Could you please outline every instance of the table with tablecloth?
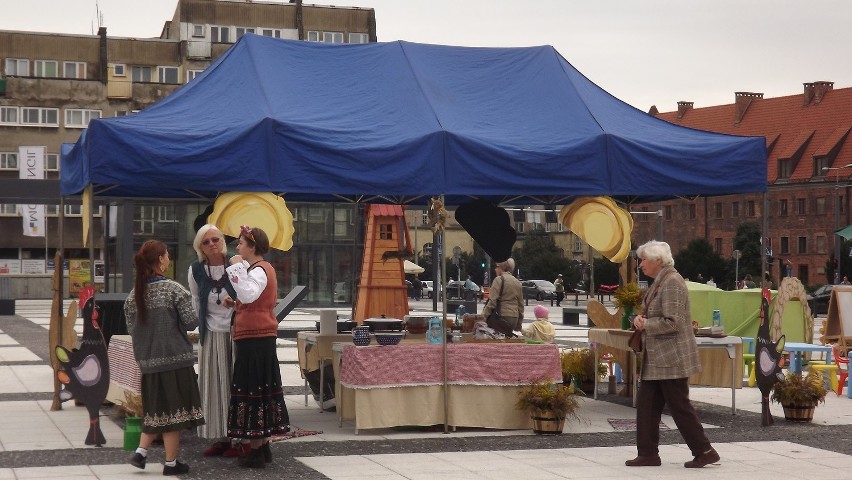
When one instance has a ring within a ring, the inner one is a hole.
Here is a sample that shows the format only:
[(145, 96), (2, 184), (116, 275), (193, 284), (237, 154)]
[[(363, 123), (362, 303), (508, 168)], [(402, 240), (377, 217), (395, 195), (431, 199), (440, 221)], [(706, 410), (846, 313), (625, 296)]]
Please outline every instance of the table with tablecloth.
[[(334, 346), (337, 383), (338, 415), (341, 420), (354, 420), (356, 429), (383, 428), (399, 426), (426, 426), (443, 424), (445, 420), (443, 380), (444, 376), (443, 346), (427, 344), (359, 347), (341, 343)], [(462, 343), (447, 345), (447, 380), (448, 406), (446, 419), (450, 426), (508, 429), (529, 429), (532, 424), (528, 413), (515, 407), (521, 387), (540, 380), (562, 381), (558, 346), (550, 344)]]

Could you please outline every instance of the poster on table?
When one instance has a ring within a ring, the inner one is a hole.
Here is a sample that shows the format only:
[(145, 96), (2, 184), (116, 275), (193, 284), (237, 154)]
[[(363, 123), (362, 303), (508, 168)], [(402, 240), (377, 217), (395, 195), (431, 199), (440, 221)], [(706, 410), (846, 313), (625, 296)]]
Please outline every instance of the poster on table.
[(17, 259), (0, 259), (0, 275), (21, 274), (21, 260)]
[(91, 262), (87, 259), (69, 259), (69, 292), (73, 295), (78, 294), (81, 290), (84, 287), (91, 283)]
[(45, 274), (45, 260), (41, 259), (21, 259), (22, 273), (25, 274)]

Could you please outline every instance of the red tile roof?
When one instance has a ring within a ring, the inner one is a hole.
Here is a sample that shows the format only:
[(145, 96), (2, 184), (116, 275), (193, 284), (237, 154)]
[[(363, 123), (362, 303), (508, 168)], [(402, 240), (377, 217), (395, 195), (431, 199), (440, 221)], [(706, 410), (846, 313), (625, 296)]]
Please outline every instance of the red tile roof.
[[(831, 82), (817, 82), (817, 87), (828, 87), (821, 98), (812, 94), (809, 102), (805, 102), (805, 93), (777, 98), (753, 98), (738, 124), (736, 103), (725, 105), (689, 109), (679, 115), (678, 111), (660, 113), (656, 116), (671, 123), (697, 129), (737, 135), (766, 137), (768, 151), (768, 184), (777, 183), (778, 159), (793, 158), (795, 167), (787, 182), (805, 182), (817, 177), (826, 176), (824, 171), (814, 172), (814, 158), (836, 155), (829, 166), (840, 167), (852, 163), (852, 142), (847, 142), (852, 124), (852, 88), (832, 89)], [(852, 168), (845, 175), (852, 174)], [(812, 89), (814, 84), (808, 84)]]
[(399, 217), (403, 216), (403, 210), (401, 205), (375, 204), (370, 204), (369, 215), (377, 217)]

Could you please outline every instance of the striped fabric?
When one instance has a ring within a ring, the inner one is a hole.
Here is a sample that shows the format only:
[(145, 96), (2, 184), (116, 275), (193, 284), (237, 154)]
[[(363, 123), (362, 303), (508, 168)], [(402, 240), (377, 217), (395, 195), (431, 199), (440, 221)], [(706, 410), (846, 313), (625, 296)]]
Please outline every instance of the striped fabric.
[(199, 387), (206, 424), (198, 427), (198, 436), (207, 439), (221, 439), (227, 437), (227, 416), (229, 407), (231, 378), (233, 369), (233, 345), (230, 332), (220, 332), (208, 331), (205, 338), (205, 346), (199, 346), (199, 372), (198, 377)]
[(136, 395), (141, 395), (141, 373), (135, 359), (132, 345), (129, 341), (113, 336), (110, 340), (107, 355), (110, 368), (110, 382)]

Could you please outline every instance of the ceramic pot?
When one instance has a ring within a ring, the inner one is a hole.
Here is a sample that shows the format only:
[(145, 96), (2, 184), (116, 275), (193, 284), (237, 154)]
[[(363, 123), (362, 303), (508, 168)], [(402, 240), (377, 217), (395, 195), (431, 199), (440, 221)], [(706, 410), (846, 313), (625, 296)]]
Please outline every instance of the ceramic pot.
[(366, 346), (370, 344), (371, 340), (369, 326), (362, 326), (364, 325), (355, 327), (352, 331), (353, 339), (353, 343), (358, 346)]

